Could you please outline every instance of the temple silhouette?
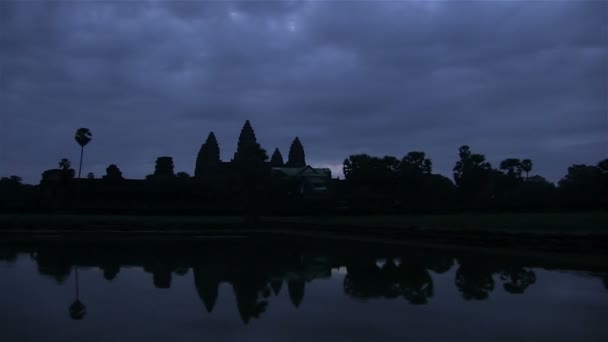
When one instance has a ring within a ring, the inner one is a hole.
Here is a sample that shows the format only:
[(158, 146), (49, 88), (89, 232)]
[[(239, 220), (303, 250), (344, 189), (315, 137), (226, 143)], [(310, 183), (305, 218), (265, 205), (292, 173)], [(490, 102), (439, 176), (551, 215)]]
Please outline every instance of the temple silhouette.
[(217, 213), (228, 214), (248, 212), (263, 212), (269, 208), (276, 212), (306, 207), (313, 211), (326, 205), (332, 197), (335, 180), (329, 168), (316, 168), (307, 164), (304, 147), (297, 136), (290, 146), (287, 162), (277, 147), (270, 158), (258, 142), (251, 123), (247, 120), (242, 128), (233, 158), (229, 161), (221, 161), (220, 146), (214, 133), (210, 132), (207, 138), (202, 144), (196, 158), (193, 176), (183, 172), (175, 172), (173, 158), (169, 156), (159, 156), (156, 160), (154, 171), (143, 179), (125, 179), (118, 165), (110, 164), (101, 178), (89, 177), (76, 181), (69, 164), (43, 172), (41, 184), (41, 207), (52, 210), (76, 207), (80, 210), (96, 212), (157, 212), (182, 213)]

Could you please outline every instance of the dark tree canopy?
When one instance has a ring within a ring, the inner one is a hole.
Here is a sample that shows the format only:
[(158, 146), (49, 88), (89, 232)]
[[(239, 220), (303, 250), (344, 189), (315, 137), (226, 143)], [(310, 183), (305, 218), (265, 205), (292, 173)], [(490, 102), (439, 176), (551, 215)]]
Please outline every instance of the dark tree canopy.
[(111, 180), (119, 180), (123, 179), (122, 173), (118, 167), (114, 164), (110, 164), (106, 169), (106, 175), (102, 177), (104, 178), (102, 179)]
[(600, 167), (581, 164), (575, 164), (568, 168), (568, 172), (566, 176), (559, 181), (559, 189), (562, 197), (568, 206), (572, 207), (589, 209), (599, 207), (606, 204), (607, 200), (606, 193), (608, 189), (606, 183), (608, 180)]
[(531, 172), (533, 168), (533, 164), (531, 160), (529, 159), (523, 159), (521, 162), (521, 166), (522, 170), (526, 173), (526, 180), (529, 176), (529, 172)]
[(186, 172), (181, 171), (183, 172), (178, 172), (176, 175), (177, 178), (183, 180), (190, 179), (190, 175)]
[(219, 165), (221, 161), (220, 158), (220, 150), (219, 145), (215, 136), (213, 132), (211, 132), (208, 137), (205, 143), (203, 143), (201, 147), (197, 156), (195, 170), (195, 177), (200, 177), (205, 169)]
[(239, 136), (237, 150), (234, 155), (233, 161), (239, 164), (256, 164), (265, 162), (268, 158), (266, 152), (257, 141), (254, 131), (248, 119), (244, 125)]
[(486, 161), (485, 156), (480, 154), (472, 154), (469, 147), (465, 145), (460, 147), (459, 152), (460, 159), (453, 169), (455, 182), (459, 190), (464, 197), (469, 200), (475, 199), (478, 202), (484, 202), (490, 196), (490, 181), (492, 173), (492, 167), (490, 163)]
[(522, 177), (523, 168), (522, 161), (519, 160), (521, 159), (513, 158), (509, 158), (504, 160), (500, 163), (500, 170), (501, 170), (508, 176), (514, 178), (518, 178), (518, 179)]
[(70, 160), (66, 158), (63, 158), (59, 161), (58, 166), (59, 164), (59, 169), (64, 170), (64, 171), (70, 169), (71, 165), (71, 164)]
[(430, 159), (426, 158), (426, 154), (423, 152), (412, 151), (414, 152), (410, 152), (402, 159), (400, 167), (402, 173), (414, 175), (431, 174), (432, 170), (432, 163)]
[(284, 162), (283, 157), (281, 153), (278, 148), (275, 148), (270, 160), (270, 163), (272, 167), (282, 167), (284, 166)]
[(290, 147), (288, 158), (287, 167), (305, 167), (306, 165), (305, 154), (303, 146), (297, 136), (292, 143)]

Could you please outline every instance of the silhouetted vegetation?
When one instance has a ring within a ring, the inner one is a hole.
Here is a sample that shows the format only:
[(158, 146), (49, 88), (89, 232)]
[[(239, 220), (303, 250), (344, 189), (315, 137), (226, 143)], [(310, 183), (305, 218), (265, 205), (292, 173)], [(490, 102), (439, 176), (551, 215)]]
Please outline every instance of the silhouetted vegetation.
[(71, 211), (90, 213), (126, 213), (242, 215), (253, 220), (262, 215), (331, 214), (427, 214), (463, 212), (582, 210), (608, 209), (608, 158), (595, 165), (572, 165), (556, 186), (541, 176), (533, 173), (533, 160), (507, 157), (495, 170), (483, 154), (474, 153), (467, 145), (459, 147), (453, 173), (453, 179), (433, 173), (433, 163), (423, 151), (410, 151), (402, 157), (388, 156), (378, 157), (365, 154), (354, 154), (345, 159), (343, 165), (344, 179), (332, 178), (330, 169), (313, 168), (307, 164), (303, 145), (297, 136), (291, 143), (286, 163), (279, 149), (275, 148), (270, 161), (265, 149), (258, 143), (252, 124), (247, 120), (240, 133), (236, 151), (231, 161), (221, 161), (220, 146), (213, 132), (209, 133), (197, 156), (193, 178), (185, 171), (175, 173), (173, 158), (169, 156), (158, 157), (153, 172), (143, 180), (125, 179), (120, 169), (114, 164), (109, 165), (104, 176), (97, 178), (90, 172), (86, 179), (80, 179), (83, 152), (92, 135), (88, 128), (77, 129), (75, 139), (81, 147), (81, 157), (77, 180), (68, 158), (61, 159), (58, 168), (44, 171), (39, 186), (24, 185), (17, 176), (1, 178), (0, 210), (12, 212)]

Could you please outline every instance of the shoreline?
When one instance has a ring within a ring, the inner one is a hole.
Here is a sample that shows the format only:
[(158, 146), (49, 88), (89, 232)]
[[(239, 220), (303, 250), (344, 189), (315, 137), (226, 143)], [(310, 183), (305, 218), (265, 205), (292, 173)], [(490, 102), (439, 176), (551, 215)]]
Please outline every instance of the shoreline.
[(519, 231), (515, 232), (448, 228), (422, 228), (416, 227), (398, 228), (343, 225), (334, 225), (263, 222), (256, 225), (236, 224), (219, 224), (194, 227), (190, 226), (174, 227), (164, 229), (128, 226), (93, 226), (85, 228), (65, 227), (28, 228), (8, 229), (0, 229), (0, 240), (4, 243), (85, 244), (130, 244), (193, 245), (210, 240), (277, 239), (298, 239), (303, 243), (315, 241), (349, 242), (387, 245), (420, 246), (428, 246), (454, 248), (488, 248), (498, 250), (553, 252), (565, 253), (608, 254), (608, 233), (585, 233), (525, 232)]

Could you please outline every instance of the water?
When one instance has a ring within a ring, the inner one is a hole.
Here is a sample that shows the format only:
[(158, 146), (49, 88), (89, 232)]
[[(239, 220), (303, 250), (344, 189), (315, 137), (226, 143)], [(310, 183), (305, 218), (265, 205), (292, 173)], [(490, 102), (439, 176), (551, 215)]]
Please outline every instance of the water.
[[(392, 246), (358, 243), (242, 239), (210, 241), (177, 246), (169, 244), (86, 246), (75, 245), (0, 247), (0, 341), (389, 341), (608, 341), (608, 268), (602, 259), (577, 256), (506, 253), (493, 251), (447, 250), (406, 246)], [(84, 307), (69, 309), (77, 298)]]

